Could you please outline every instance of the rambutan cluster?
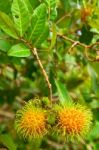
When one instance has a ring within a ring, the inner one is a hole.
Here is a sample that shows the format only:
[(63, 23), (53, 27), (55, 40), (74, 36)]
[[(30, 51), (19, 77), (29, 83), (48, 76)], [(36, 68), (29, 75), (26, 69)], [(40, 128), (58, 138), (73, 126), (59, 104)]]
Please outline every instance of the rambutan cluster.
[[(79, 104), (70, 103), (64, 106), (58, 106), (58, 107), (57, 111), (56, 109), (54, 110), (55, 114), (51, 113), (48, 113), (51, 111), (51, 107), (50, 110), (43, 108), (38, 107), (34, 105), (33, 101), (29, 101), (22, 109), (17, 112), (16, 116), (15, 125), (16, 129), (19, 134), (23, 135), (23, 137), (28, 138), (30, 139), (44, 136), (46, 133), (50, 132), (51, 129), (53, 127), (48, 120), (49, 116), (51, 117), (49, 118), (53, 118), (53, 114), (55, 116), (54, 127), (55, 129), (56, 127), (56, 132), (59, 133), (64, 136), (77, 136), (75, 137), (81, 136), (81, 137), (85, 135), (89, 132), (92, 122), (92, 115), (91, 111), (84, 106), (83, 106)], [(50, 126), (51, 128), (47, 128)]]

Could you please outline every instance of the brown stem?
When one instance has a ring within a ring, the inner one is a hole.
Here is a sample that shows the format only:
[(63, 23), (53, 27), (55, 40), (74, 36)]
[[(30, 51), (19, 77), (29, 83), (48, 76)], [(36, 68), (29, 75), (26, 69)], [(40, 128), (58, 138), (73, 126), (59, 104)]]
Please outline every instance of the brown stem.
[(71, 47), (69, 48), (68, 53), (71, 53), (71, 51), (78, 43), (78, 41), (74, 42), (76, 43), (73, 43)]
[(33, 45), (29, 42), (22, 38), (21, 37), (21, 41), (25, 43), (29, 48), (34, 56), (35, 56), (40, 67), (43, 75), (45, 79), (49, 89), (50, 97), (51, 102), (52, 100), (52, 89), (51, 84), (49, 80), (48, 76), (43, 66), (41, 61), (37, 52), (37, 49), (33, 47)]
[(52, 92), (51, 83), (50, 82), (47, 74), (46, 71), (45, 71), (41, 61), (38, 55), (37, 50), (35, 47), (33, 50), (32, 48), (32, 52), (36, 58), (41, 69), (46, 81), (47, 82), (50, 93), (50, 100), (52, 100)]
[(72, 44), (76, 43), (76, 45), (79, 45), (83, 47), (86, 47), (86, 45), (82, 43), (81, 43), (78, 41), (76, 41), (67, 37), (68, 36), (65, 36), (59, 33), (57, 33), (58, 36), (72, 43)]
[(92, 44), (87, 46), (89, 48), (91, 48), (95, 46), (95, 45), (99, 45), (99, 42), (96, 42)]
[(57, 33), (57, 35), (65, 40), (70, 41), (68, 42), (72, 43), (72, 45), (70, 49), (69, 48), (69, 52), (76, 46), (78, 45), (84, 48), (85, 50), (85, 55), (89, 61), (99, 61), (99, 59), (96, 55), (96, 58), (90, 58), (88, 55), (88, 54), (87, 50), (94, 47), (95, 45), (99, 45), (99, 42), (96, 42), (90, 45), (88, 45), (81, 43), (78, 41), (76, 41), (67, 37), (68, 36), (65, 36), (59, 33)]

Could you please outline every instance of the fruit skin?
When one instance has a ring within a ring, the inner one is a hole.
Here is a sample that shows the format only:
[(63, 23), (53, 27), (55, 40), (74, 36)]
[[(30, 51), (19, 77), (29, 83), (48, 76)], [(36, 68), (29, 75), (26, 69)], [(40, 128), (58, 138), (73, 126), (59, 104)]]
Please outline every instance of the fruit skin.
[(37, 138), (41, 137), (47, 133), (46, 124), (47, 120), (46, 116), (46, 112), (40, 108), (35, 107), (33, 101), (29, 101), (24, 107), (17, 112), (16, 117), (15, 123), (15, 127), (18, 133), (24, 137), (25, 138), (31, 139), (36, 138)]
[(83, 106), (79, 104), (75, 104), (72, 102), (70, 102), (63, 106), (57, 105), (53, 105), (55, 106), (49, 109), (47, 107), (46, 111), (43, 107), (42, 109), (39, 103), (37, 106), (38, 101), (37, 100), (35, 104), (33, 100), (28, 101), (25, 106), (16, 113), (15, 126), (17, 132), (25, 138), (32, 140), (34, 138), (38, 138), (43, 137), (47, 132), (48, 134), (48, 129), (54, 133), (60, 133), (60, 136), (68, 138), (81, 137), (79, 136), (83, 137), (88, 133), (92, 124), (92, 114), (90, 110), (85, 106)]
[(81, 137), (79, 136), (83, 137), (88, 133), (92, 124), (92, 117), (93, 119), (91, 111), (86, 107), (79, 104), (76, 104), (70, 103), (65, 106), (61, 107), (58, 108), (57, 113), (57, 126), (59, 133), (60, 133), (64, 136), (67, 136), (72, 138), (73, 137)]

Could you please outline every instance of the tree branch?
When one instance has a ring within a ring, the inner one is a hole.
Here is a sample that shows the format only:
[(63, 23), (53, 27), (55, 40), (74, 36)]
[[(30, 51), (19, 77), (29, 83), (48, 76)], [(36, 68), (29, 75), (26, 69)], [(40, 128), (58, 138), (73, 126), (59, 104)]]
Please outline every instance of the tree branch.
[(25, 43), (29, 48), (31, 51), (31, 52), (35, 57), (36, 58), (40, 68), (41, 68), (42, 73), (45, 79), (49, 89), (50, 99), (52, 102), (52, 89), (51, 84), (49, 80), (48, 76), (43, 66), (41, 61), (37, 52), (37, 49), (33, 47), (33, 45), (29, 42), (22, 38), (20, 39), (23, 43), (24, 41), (24, 45)]
[(85, 52), (85, 54), (86, 58), (90, 61), (99, 61), (99, 56), (94, 57), (96, 58), (90, 58), (92, 57), (88, 56), (88, 49), (92, 48), (97, 45), (99, 45), (99, 42), (96, 42), (92, 44), (88, 45), (87, 45), (83, 43), (78, 42), (80, 41), (76, 41), (70, 38), (68, 38), (68, 37), (63, 35), (59, 33), (57, 33), (57, 37), (58, 36), (64, 39), (65, 40), (70, 42), (71, 44), (72, 42), (72, 46), (69, 48), (68, 52), (70, 52), (74, 47), (78, 45), (84, 48)]
[(32, 52), (35, 56), (41, 69), (46, 81), (47, 82), (50, 93), (50, 100), (52, 100), (52, 90), (51, 83), (50, 82), (47, 74), (46, 71), (45, 71), (41, 61), (38, 55), (37, 50), (35, 47), (33, 50), (32, 48)]

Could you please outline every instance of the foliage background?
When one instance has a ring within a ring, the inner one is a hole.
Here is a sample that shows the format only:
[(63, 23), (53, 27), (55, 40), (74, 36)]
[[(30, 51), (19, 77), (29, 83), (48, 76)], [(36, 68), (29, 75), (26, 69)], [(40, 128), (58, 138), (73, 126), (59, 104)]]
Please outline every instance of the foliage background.
[[(57, 32), (62, 34), (69, 38), (84, 44), (89, 45), (99, 41), (99, 4), (98, 0), (91, 1), (83, 0), (62, 0), (58, 1), (48, 0), (30, 0), (31, 5), (33, 8), (33, 10), (42, 3), (45, 3), (48, 11), (47, 14), (48, 18), (47, 22), (50, 28), (49, 35), (39, 48), (38, 53), (44, 67), (49, 77), (49, 79), (52, 85), (53, 95), (53, 101), (57, 102), (59, 100), (58, 95), (58, 90), (55, 84), (55, 81), (58, 80), (58, 86), (64, 96), (66, 88), (67, 88), (70, 95), (74, 101), (88, 106), (92, 110), (94, 118), (93, 122), (93, 126), (91, 132), (87, 135), (86, 140), (70, 142), (68, 141), (64, 143), (64, 140), (60, 137), (49, 135), (43, 139), (35, 140), (31, 142), (25, 141), (18, 136), (14, 128), (14, 116), (16, 112), (19, 108), (24, 105), (24, 100), (26, 102), (32, 98), (37, 97), (49, 96), (49, 90), (46, 83), (38, 64), (38, 63), (34, 56), (29, 56), (28, 52), (24, 52), (25, 57), (20, 57), (22, 52), (16, 51), (14, 54), (10, 47), (18, 43), (18, 41), (11, 38), (2, 31), (2, 28), (0, 31), (0, 148), (3, 148), (11, 150), (34, 150), (38, 149), (43, 150), (56, 150), (60, 149), (65, 150), (82, 150), (86, 149), (91, 150), (91, 149), (98, 150), (99, 148), (99, 87), (99, 70), (98, 53), (99, 46), (97, 44), (89, 48), (86, 56), (85, 47), (81, 46), (82, 45), (76, 46), (72, 49), (72, 43), (57, 35)], [(0, 0), (0, 11), (2, 11), (9, 15), (12, 18), (11, 10), (12, 0)], [(43, 28), (42, 31), (46, 29)], [(90, 61), (94, 59), (94, 61)]]

